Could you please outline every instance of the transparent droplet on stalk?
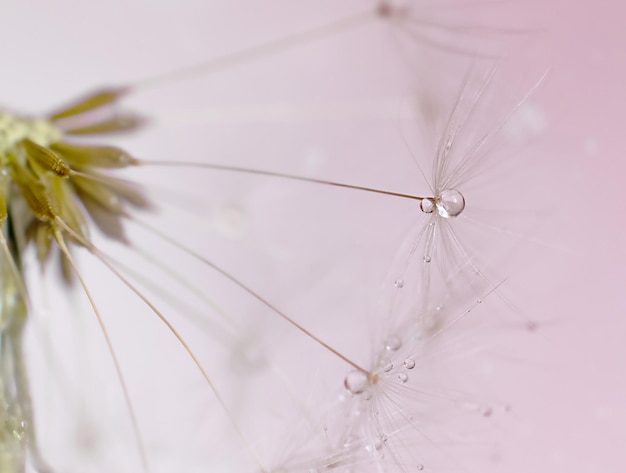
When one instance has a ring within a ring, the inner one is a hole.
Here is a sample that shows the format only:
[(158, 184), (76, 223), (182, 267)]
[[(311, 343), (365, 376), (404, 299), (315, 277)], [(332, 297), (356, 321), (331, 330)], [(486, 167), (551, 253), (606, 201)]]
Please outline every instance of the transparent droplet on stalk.
[(404, 365), (406, 369), (410, 369), (408, 370), (414, 369), (416, 364), (414, 360), (409, 358), (404, 361)]
[(371, 452), (378, 452), (382, 451), (383, 448), (388, 439), (387, 435), (383, 434), (380, 438), (375, 441), (367, 446), (366, 449)]
[(385, 342), (385, 349), (389, 351), (397, 351), (402, 346), (402, 342), (400, 338), (396, 336), (393, 336), (388, 338)]
[(351, 370), (346, 376), (344, 380), (344, 385), (347, 390), (352, 394), (357, 395), (362, 393), (368, 388), (369, 382), (368, 375), (362, 371), (358, 370)]
[(441, 217), (446, 218), (456, 217), (462, 213), (465, 207), (465, 200), (462, 194), (458, 191), (454, 189), (446, 189), (440, 193), (436, 201), (436, 205), (438, 213)]
[(426, 263), (430, 263), (432, 259), (430, 255), (424, 255), (423, 258), (423, 262)]
[(382, 371), (385, 372), (390, 372), (393, 368), (393, 363), (389, 360), (383, 360), (380, 365)]
[(423, 198), (425, 199), (422, 199), (420, 204), (420, 208), (423, 213), (429, 214), (433, 212), (435, 207), (435, 202), (431, 199)]
[(401, 279), (396, 279), (394, 282), (394, 286), (399, 289), (402, 289), (404, 286), (404, 281)]
[(424, 470), (424, 465), (420, 464), (417, 465), (417, 470), (422, 471)]
[(399, 382), (404, 383), (406, 383), (408, 380), (408, 375), (405, 373), (401, 373), (397, 375)]

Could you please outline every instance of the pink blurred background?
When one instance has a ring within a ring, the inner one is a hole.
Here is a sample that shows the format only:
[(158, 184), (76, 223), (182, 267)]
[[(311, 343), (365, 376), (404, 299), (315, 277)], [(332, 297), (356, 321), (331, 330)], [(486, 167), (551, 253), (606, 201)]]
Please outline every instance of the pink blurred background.
[[(510, 73), (518, 98), (549, 65), (549, 75), (532, 96), (537, 143), (524, 152), (518, 181), (510, 184), (535, 213), (514, 263), (497, 273), (509, 278), (504, 289), (523, 314), (537, 323), (537, 333), (525, 334), (514, 317), (509, 325), (495, 321), (478, 339), (493, 337), (508, 351), (492, 362), (486, 397), (513, 409), (487, 425), (489, 445), (474, 456), (452, 439), (449, 454), (469, 472), (621, 472), (625, 463), (626, 417), (626, 327), (622, 313), (625, 308), (626, 253), (621, 243), (626, 199), (622, 187), (622, 114), (626, 103), (622, 6), (617, 1), (552, 1), (478, 5), (466, 15), (509, 28), (531, 26), (522, 34), (494, 35), (512, 50)], [(116, 141), (143, 158), (232, 163), (410, 192), (416, 175), (403, 135), (413, 151), (419, 139), (408, 131), (413, 116), (402, 116), (405, 99), (416, 95), (414, 53), (428, 65), (422, 88), (449, 91), (438, 77), (466, 59), (428, 48), (422, 50), (381, 23), (371, 23), (226, 70), (137, 94), (124, 105), (156, 118), (154, 125), (139, 135)], [(166, 208), (151, 221), (171, 231), (183, 243), (203, 249), (270, 300), (300, 317), (327, 341), (345, 349), (349, 356), (365, 358), (371, 346), (368, 320), (377, 314), (373, 302), (414, 220), (410, 206), (290, 183), (276, 183), (252, 177), (149, 169), (131, 174), (139, 179), (149, 176)], [(2, 7), (2, 106), (28, 114), (42, 113), (97, 85), (132, 82), (310, 28), (372, 6), (366, 1), (241, 1), (233, 2), (5, 2)], [(227, 458), (245, 450), (198, 375), (175, 342), (130, 294), (85, 255), (80, 258), (110, 323), (118, 354), (124, 364), (155, 471), (236, 471), (249, 471), (248, 463), (213, 462), (215, 450)], [(137, 456), (116, 381), (96, 328), (72, 317), (90, 310), (77, 291), (69, 302), (58, 301), (57, 286), (43, 290), (39, 321), (43, 339), (29, 335), (34, 354), (31, 359), (44, 451), (69, 471), (136, 471)], [(179, 258), (175, 266), (228, 311), (237, 313), (243, 335), (234, 352), (245, 352), (258, 336), (260, 350), (279, 358), (292, 384), (301, 389), (315, 374), (320, 380), (304, 404), (331, 397), (340, 391), (344, 367), (274, 319), (253, 300), (195, 263)], [(288, 413), (254, 410), (283, 398), (273, 373), (263, 377), (225, 351), (213, 352), (213, 340), (186, 319), (178, 321), (237, 409), (240, 390), (258, 389), (258, 405), (241, 404), (240, 421), (272, 462), (279, 463), (291, 436)], [(164, 245), (135, 229), (128, 232), (144, 250), (166, 257)], [(455, 2), (450, 10), (427, 7), (453, 24), (466, 14)], [(48, 349), (58, 353), (62, 370), (50, 370), (44, 361)], [(481, 386), (458, 373), (459, 381), (479, 393)], [(146, 264), (118, 250), (141, 272)], [(197, 204), (192, 216), (180, 211), (179, 207)], [(130, 315), (143, 312), (141, 321), (131, 320)], [(521, 178), (532, 176), (530, 189)], [(202, 318), (203, 305), (193, 306)]]

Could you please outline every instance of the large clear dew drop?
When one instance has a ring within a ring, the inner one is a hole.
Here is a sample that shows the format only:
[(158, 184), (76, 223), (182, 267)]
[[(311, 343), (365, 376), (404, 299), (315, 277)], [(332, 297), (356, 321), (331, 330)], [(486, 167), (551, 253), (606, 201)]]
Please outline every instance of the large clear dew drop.
[(461, 214), (465, 207), (465, 200), (462, 194), (455, 189), (446, 189), (440, 193), (436, 200), (437, 213), (444, 218), (450, 218), (455, 217)]

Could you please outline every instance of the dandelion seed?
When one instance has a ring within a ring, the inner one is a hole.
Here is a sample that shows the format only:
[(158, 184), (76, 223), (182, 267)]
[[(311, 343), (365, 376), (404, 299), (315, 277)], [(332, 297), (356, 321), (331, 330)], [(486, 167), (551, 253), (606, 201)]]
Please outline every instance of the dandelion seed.
[[(498, 67), (490, 67), (479, 75), (474, 67), (467, 73), (451, 110), (444, 121), (439, 121), (439, 132), (433, 155), (431, 177), (424, 166), (415, 160), (419, 172), (428, 184), (429, 191), (412, 194), (278, 172), (227, 165), (208, 163), (143, 161), (144, 165), (197, 168), (269, 177), (386, 196), (391, 198), (418, 201), (421, 212), (429, 219), (415, 230), (408, 244), (411, 248), (398, 252), (403, 259), (395, 273), (394, 287), (403, 288), (409, 280), (419, 295), (412, 294), (427, 303), (434, 286), (433, 274), (438, 274), (438, 283), (446, 291), (455, 292), (449, 282), (458, 274), (465, 274), (465, 284), (477, 293), (495, 287), (494, 283), (479, 263), (484, 258), (463, 239), (465, 234), (474, 234), (491, 228), (466, 212), (467, 207), (477, 207), (476, 202), (467, 201), (463, 189), (469, 189), (472, 197), (480, 195), (475, 188), (485, 180), (485, 169), (488, 165), (498, 166), (496, 152), (502, 153), (501, 133), (506, 123), (527, 98), (529, 93), (523, 97), (498, 121), (490, 117), (491, 127), (484, 130), (485, 113), (492, 101), (488, 94), (492, 94), (494, 77), (498, 71)], [(524, 239), (523, 234), (508, 230), (498, 232), (507, 234), (514, 239)], [(415, 256), (424, 264), (415, 269)], [(487, 247), (484, 243), (477, 244), (477, 236), (473, 243), (478, 247)], [(507, 195), (499, 195), (503, 200)], [(483, 188), (488, 189), (489, 182)]]

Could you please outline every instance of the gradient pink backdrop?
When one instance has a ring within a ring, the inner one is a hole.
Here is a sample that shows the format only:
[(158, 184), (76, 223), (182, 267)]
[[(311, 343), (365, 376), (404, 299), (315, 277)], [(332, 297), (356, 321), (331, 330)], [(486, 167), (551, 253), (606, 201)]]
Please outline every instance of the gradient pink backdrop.
[[(504, 6), (492, 21), (537, 22), (541, 28), (514, 44), (529, 63), (519, 69), (537, 72), (549, 63), (550, 73), (533, 98), (547, 122), (536, 157), (537, 169), (546, 174), (541, 187), (525, 189), (540, 214), (550, 217), (535, 231), (542, 243), (511, 276), (512, 290), (521, 289), (515, 302), (538, 319), (540, 330), (531, 338), (505, 331), (521, 362), (500, 364), (501, 399), (514, 406), (513, 419), (501, 422), (499, 463), (473, 464), (469, 471), (530, 472), (621, 472), (626, 464), (626, 383), (624, 365), (626, 358), (626, 254), (623, 243), (626, 196), (623, 190), (623, 112), (626, 105), (625, 36), (623, 30), (623, 6), (618, 1), (550, 1)], [(143, 156), (231, 161), (289, 172), (323, 172), (325, 177), (369, 185), (406, 189), (411, 185), (406, 156), (379, 162), (380, 155), (406, 153), (394, 126), (374, 134), (375, 120), (349, 125), (314, 115), (303, 103), (361, 103), (385, 97), (385, 87), (393, 88), (392, 99), (414, 93), (409, 72), (401, 66), (403, 57), (376, 40), (386, 36), (374, 29), (339, 36), (340, 48), (330, 38), (207, 77), (151, 91), (130, 100), (129, 105), (155, 114), (163, 123), (124, 143)], [(93, 86), (137, 80), (310, 27), (359, 8), (364, 2), (301, 1), (249, 2), (4, 2), (1, 8), (2, 104), (13, 110), (38, 114)], [(280, 187), (250, 179), (197, 174), (189, 190), (214, 219), (186, 241), (209, 250), (264, 294), (314, 322), (314, 328), (358, 357), (366, 351), (357, 339), (350, 348), (347, 328), (319, 316), (322, 311), (368, 311), (368, 292), (377, 286), (411, 220), (403, 216), (404, 208), (389, 210), (385, 202), (356, 198), (336, 205), (335, 194), (287, 185)], [(140, 417), (146, 430), (168, 433), (150, 441), (149, 450), (172, 446), (172, 456), (160, 456), (154, 471), (178, 471), (177, 454), (188, 455), (190, 464), (199, 464), (207, 450), (225, 448), (194, 415), (220, 416), (189, 364), (166, 332), (122, 319), (110, 323), (128, 372), (146, 375), (147, 387), (136, 386)], [(256, 305), (203, 270), (181, 263), (182, 272), (217, 290), (228, 310), (259, 311)], [(130, 459), (121, 466), (104, 462), (88, 471), (123, 471), (136, 461), (129, 433), (106, 432), (108, 417), (99, 418), (100, 439)], [(102, 277), (100, 296), (103, 312), (117, 314), (143, 310), (125, 299), (124, 289), (111, 298), (111, 279), (84, 260), (95, 286)], [(62, 323), (54, 312), (89, 311), (84, 301), (68, 304), (49, 302), (46, 322), (62, 334), (75, 329), (71, 318)], [(86, 365), (89, 377), (75, 379), (69, 390), (82, 386), (87, 399), (95, 395), (102, 375), (115, 390), (115, 378), (104, 367), (102, 373)], [(276, 329), (285, 353), (299, 349), (300, 339), (286, 340), (290, 331), (259, 321), (250, 331)], [(218, 222), (231, 212), (245, 221), (244, 229), (220, 229)], [(284, 103), (294, 119), (267, 118), (268, 107)], [(165, 187), (182, 187), (161, 169), (151, 177)], [(308, 372), (298, 375), (297, 355), (290, 372), (296, 385), (312, 375)], [(168, 421), (188, 434), (178, 444)], [(274, 393), (260, 380), (255, 386), (271, 399)], [(118, 398), (111, 409), (123, 420), (125, 414)], [(91, 357), (106, 366), (107, 354), (102, 350)], [(340, 376), (343, 368), (332, 366), (326, 379)], [(378, 218), (370, 234), (362, 236), (372, 217)], [(153, 401), (154, 393), (161, 393), (170, 403)], [(358, 290), (350, 292), (351, 282), (363, 279)], [(264, 428), (257, 425), (248, 427), (260, 436)], [(236, 398), (237, 387), (226, 387), (229, 394)], [(43, 428), (52, 436), (57, 424)], [(193, 327), (181, 322), (193, 339)], [(216, 115), (216, 108), (234, 116)], [(205, 437), (217, 443), (206, 447)], [(336, 78), (319, 70), (335, 71)]]

